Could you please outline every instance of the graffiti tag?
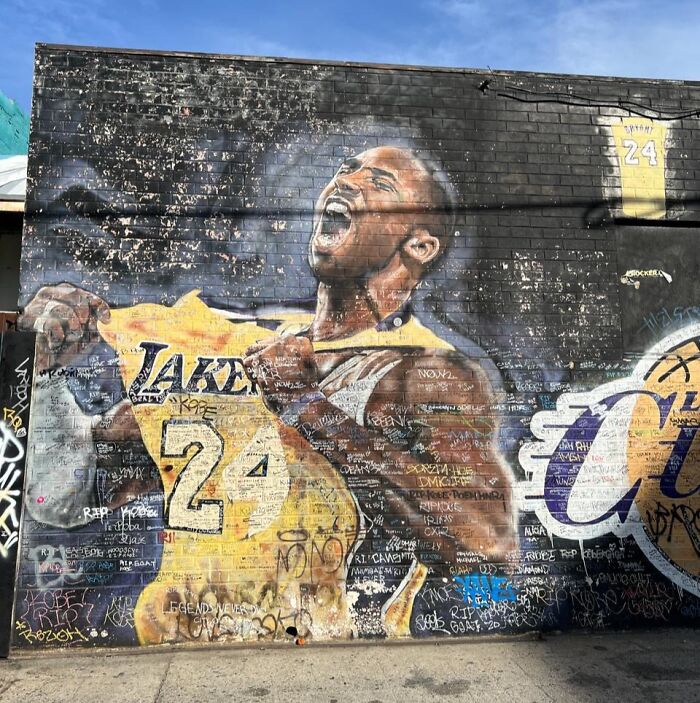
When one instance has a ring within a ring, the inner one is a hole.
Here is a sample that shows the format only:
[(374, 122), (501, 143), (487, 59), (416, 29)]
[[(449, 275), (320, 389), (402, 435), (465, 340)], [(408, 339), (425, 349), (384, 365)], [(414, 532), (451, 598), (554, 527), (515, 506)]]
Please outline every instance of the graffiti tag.
[(15, 436), (11, 428), (6, 425), (4, 421), (0, 421), (0, 557), (7, 558), (10, 553), (10, 549), (17, 544), (19, 523), (18, 514), (18, 502), (20, 495), (20, 489), (15, 487), (22, 472), (15, 465), (24, 458), (24, 448)]

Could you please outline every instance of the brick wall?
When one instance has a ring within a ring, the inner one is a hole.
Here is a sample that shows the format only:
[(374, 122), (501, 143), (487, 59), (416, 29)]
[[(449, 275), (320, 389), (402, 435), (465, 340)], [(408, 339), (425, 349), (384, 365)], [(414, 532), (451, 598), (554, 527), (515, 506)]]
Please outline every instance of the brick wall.
[[(38, 48), (21, 279), (25, 326), (44, 332), (38, 356), (14, 641), (17, 646), (110, 645), (267, 639), (432, 636), (692, 622), (700, 615), (695, 353), (697, 349), (695, 133), (700, 90), (696, 84), (532, 74), (439, 70), (43, 47)], [(247, 347), (278, 330), (291, 335), (253, 351)]]

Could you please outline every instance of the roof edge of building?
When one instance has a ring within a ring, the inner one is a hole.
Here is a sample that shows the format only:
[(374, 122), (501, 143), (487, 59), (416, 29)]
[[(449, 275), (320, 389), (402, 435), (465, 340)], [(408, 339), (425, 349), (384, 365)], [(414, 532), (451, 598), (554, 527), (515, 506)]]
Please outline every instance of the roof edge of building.
[(484, 76), (524, 76), (561, 79), (566, 78), (612, 82), (648, 83), (655, 84), (662, 83), (693, 86), (700, 85), (700, 81), (692, 81), (683, 79), (610, 76), (499, 69), (400, 64), (336, 60), (330, 59), (311, 59), (288, 57), (262, 56), (166, 50), (124, 48), (37, 42), (34, 46), (38, 49), (67, 50), (90, 53), (112, 53), (139, 56), (164, 56), (171, 57), (241, 61), (287, 64), (312, 65), (424, 72), (462, 73)]

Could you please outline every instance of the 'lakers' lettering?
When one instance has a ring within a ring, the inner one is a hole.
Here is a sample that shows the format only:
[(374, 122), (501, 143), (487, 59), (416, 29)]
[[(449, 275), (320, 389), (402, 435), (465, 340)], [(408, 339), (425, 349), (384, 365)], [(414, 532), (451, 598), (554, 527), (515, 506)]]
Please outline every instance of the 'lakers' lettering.
[(141, 367), (128, 391), (129, 398), (134, 405), (143, 404), (162, 404), (168, 394), (210, 394), (240, 396), (258, 395), (257, 384), (246, 376), (241, 357), (197, 357), (197, 364), (186, 382), (184, 376), (184, 363), (183, 354), (179, 353), (171, 355), (161, 364), (160, 354), (170, 345), (145, 341), (139, 345), (145, 352)]

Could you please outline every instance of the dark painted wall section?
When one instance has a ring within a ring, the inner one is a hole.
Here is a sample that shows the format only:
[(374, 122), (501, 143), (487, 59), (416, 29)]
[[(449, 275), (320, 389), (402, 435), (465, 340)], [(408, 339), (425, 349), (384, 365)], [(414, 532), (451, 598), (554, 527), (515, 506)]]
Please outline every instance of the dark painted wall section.
[(26, 452), (29, 439), (28, 433), (35, 337), (34, 333), (16, 333), (0, 334), (0, 442), (0, 563), (2, 567), (0, 571), (0, 657), (8, 656), (12, 626), (12, 611), (15, 589), (15, 572), (18, 550)]
[(8, 213), (0, 212), (0, 311), (16, 311), (19, 292), (19, 268), (21, 251), (22, 213)]
[[(18, 593), (15, 641), (18, 646), (195, 642), (287, 637), (288, 626), (314, 638), (447, 635), (698, 622), (700, 615), (697, 413), (696, 234), (699, 85), (563, 76), (304, 64), (207, 56), (171, 56), (40, 47), (38, 52), (21, 279), (25, 326), (41, 332)], [(278, 329), (313, 337), (316, 366), (301, 348), (274, 348), (258, 359), (246, 355), (248, 344)], [(430, 262), (435, 240), (447, 255)]]

